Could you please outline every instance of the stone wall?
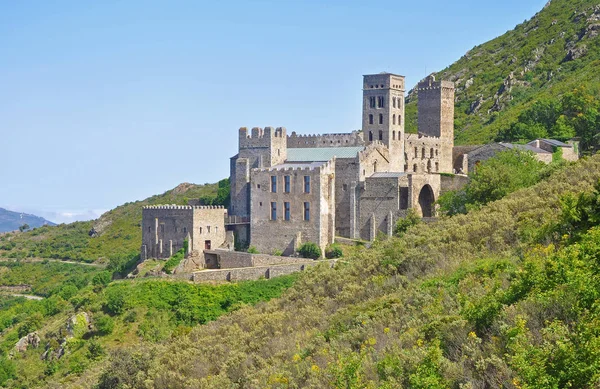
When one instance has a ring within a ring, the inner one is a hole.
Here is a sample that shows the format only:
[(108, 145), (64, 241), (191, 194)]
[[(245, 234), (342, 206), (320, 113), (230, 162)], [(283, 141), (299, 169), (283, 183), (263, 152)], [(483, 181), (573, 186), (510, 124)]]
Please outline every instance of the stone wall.
[(343, 159), (337, 158), (335, 162), (335, 227), (337, 236), (351, 237), (351, 231), (352, 221), (356, 221), (356, 209), (357, 205), (356, 196), (356, 185), (359, 180), (359, 164), (356, 158), (348, 159)]
[(445, 193), (449, 191), (457, 191), (462, 189), (466, 186), (469, 181), (468, 176), (464, 175), (451, 175), (441, 174), (440, 177), (440, 195)]
[(405, 139), (406, 143), (405, 148), (405, 171), (407, 172), (423, 174), (426, 173), (437, 173), (441, 171), (440, 169), (442, 150), (442, 140), (438, 137), (433, 137), (416, 134), (406, 134)]
[[(267, 169), (256, 169), (252, 171), (251, 202), (251, 233), (250, 244), (262, 253), (272, 253), (276, 250), (281, 250), (285, 256), (293, 253), (302, 242), (314, 242), (323, 249), (333, 241), (335, 229), (334, 211), (335, 205), (335, 159), (329, 162), (308, 164), (300, 164), (308, 167), (298, 167), (298, 163), (289, 168), (284, 165)], [(304, 220), (304, 203), (309, 203), (310, 211), (310, 220)], [(310, 193), (304, 193), (304, 177), (310, 177)], [(285, 203), (290, 203), (290, 220), (285, 220)], [(290, 193), (285, 193), (285, 176), (290, 178)], [(271, 190), (271, 177), (275, 177), (277, 184), (276, 193)], [(276, 207), (276, 220), (271, 220), (271, 208), (273, 202)]]
[(289, 136), (287, 138), (287, 148), (310, 148), (333, 147), (350, 147), (363, 146), (364, 144), (363, 136), (361, 131), (352, 131), (351, 133), (335, 134), (299, 135), (294, 132)]
[(268, 279), (305, 270), (310, 267), (323, 263), (331, 267), (335, 265), (336, 260), (326, 260), (322, 261), (314, 261), (292, 264), (277, 265), (248, 268), (213, 270), (208, 270), (192, 273), (192, 281), (196, 282), (219, 281), (235, 281), (256, 280), (262, 278)]
[[(378, 233), (382, 233), (391, 237), (396, 221), (400, 218), (406, 217), (408, 206), (408, 175), (401, 173), (399, 174), (381, 177), (370, 177), (366, 179), (364, 185), (360, 198), (359, 238), (370, 241), (375, 239)], [(403, 186), (405, 190), (401, 190)]]
[(155, 258), (168, 258), (182, 248), (184, 240), (188, 240), (188, 253), (201, 253), (209, 241), (212, 248), (219, 247), (225, 240), (225, 227), (224, 222), (228, 211), (221, 206), (192, 206), (160, 205), (158, 206), (147, 206), (142, 209), (142, 259)]

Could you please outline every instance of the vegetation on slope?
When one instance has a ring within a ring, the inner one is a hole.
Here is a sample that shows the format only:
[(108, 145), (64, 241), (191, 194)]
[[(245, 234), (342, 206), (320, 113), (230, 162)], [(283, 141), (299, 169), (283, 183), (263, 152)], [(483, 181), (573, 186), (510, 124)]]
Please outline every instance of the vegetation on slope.
[[(519, 121), (519, 115), (540, 100), (548, 100), (559, 104), (561, 96), (583, 86), (589, 95), (596, 95), (600, 88), (600, 42), (598, 35), (600, 24), (600, 7), (595, 0), (552, 0), (548, 5), (531, 19), (524, 22), (500, 37), (475, 47), (449, 67), (435, 74), (436, 78), (454, 81), (456, 86), (455, 136), (457, 144), (481, 144), (494, 140), (500, 130), (504, 131)], [(406, 111), (407, 132), (416, 132), (416, 93), (410, 93)]]
[[(47, 297), (40, 301), (2, 295), (0, 302), (0, 387), (15, 388), (30, 388), (43, 386), (49, 382), (71, 383), (80, 387), (91, 387), (89, 380), (97, 374), (109, 352), (134, 345), (148, 345), (162, 342), (189, 332), (193, 326), (206, 323), (248, 304), (255, 304), (278, 296), (296, 280), (296, 275), (280, 277), (276, 279), (242, 282), (237, 284), (203, 285), (156, 279), (117, 281), (110, 282), (110, 274), (100, 268), (66, 263), (40, 263), (0, 262), (0, 287), (28, 284), (32, 289), (27, 293), (39, 293)], [(41, 338), (40, 348), (31, 347), (25, 352), (14, 351), (15, 345), (20, 338), (35, 331)], [(85, 322), (85, 314), (91, 319), (91, 327)]]
[(593, 188), (600, 178), (600, 156), (591, 157), (555, 173), (548, 179), (477, 210), (432, 224), (417, 224), (400, 238), (379, 242), (330, 270), (325, 268), (309, 270), (279, 299), (240, 310), (173, 340), (171, 344), (150, 349), (145, 347), (114, 354), (99, 387), (162, 388), (170, 387), (187, 388), (231, 387), (312, 388), (339, 387), (351, 388), (536, 387), (592, 387), (600, 376), (597, 325), (600, 286), (597, 282), (600, 232), (596, 227), (600, 213), (600, 195)]
[(153, 196), (145, 200), (127, 203), (104, 214), (100, 219), (94, 221), (65, 224), (54, 227), (41, 227), (29, 232), (8, 234), (0, 236), (0, 257), (19, 258), (34, 257), (63, 259), (90, 262), (101, 260), (110, 261), (113, 266), (114, 270), (119, 270), (129, 262), (135, 261), (136, 257), (139, 253), (139, 247), (141, 239), (141, 229), (142, 207), (147, 205), (166, 204), (174, 204), (185, 205), (190, 199), (201, 199), (205, 204), (226, 205), (228, 201), (229, 186), (227, 178), (216, 184), (195, 185), (191, 184), (182, 184), (175, 188), (160, 195)]

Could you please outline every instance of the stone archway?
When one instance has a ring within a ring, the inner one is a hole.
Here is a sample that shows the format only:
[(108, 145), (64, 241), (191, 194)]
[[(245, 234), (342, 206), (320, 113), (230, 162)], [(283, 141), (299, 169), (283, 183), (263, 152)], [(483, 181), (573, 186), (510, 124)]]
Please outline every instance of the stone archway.
[(426, 184), (421, 190), (419, 196), (418, 201), (421, 211), (422, 217), (433, 217), (434, 195), (433, 190), (429, 184)]

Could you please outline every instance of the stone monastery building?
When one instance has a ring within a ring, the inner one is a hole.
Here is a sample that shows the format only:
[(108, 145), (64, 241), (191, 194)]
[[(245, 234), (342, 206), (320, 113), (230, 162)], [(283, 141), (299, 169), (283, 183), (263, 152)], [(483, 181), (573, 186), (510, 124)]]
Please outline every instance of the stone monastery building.
[(434, 204), (444, 186), (452, 186), (453, 178), (439, 173), (453, 173), (454, 119), (454, 83), (436, 80), (431, 76), (418, 84), (418, 134), (405, 134), (405, 77), (389, 73), (363, 76), (363, 99), (362, 130), (344, 134), (308, 135), (288, 134), (284, 127), (239, 128), (239, 153), (230, 159), (231, 204), (229, 209), (197, 206), (154, 206), (144, 208), (142, 258), (167, 258), (181, 248), (185, 239), (189, 242), (189, 252), (200, 252), (226, 245), (233, 246), (231, 232), (237, 241), (253, 246), (261, 253), (292, 255), (303, 242), (314, 242), (323, 249), (334, 241), (335, 236), (372, 241), (379, 233), (391, 235), (396, 222), (412, 209), (424, 218), (434, 216)]

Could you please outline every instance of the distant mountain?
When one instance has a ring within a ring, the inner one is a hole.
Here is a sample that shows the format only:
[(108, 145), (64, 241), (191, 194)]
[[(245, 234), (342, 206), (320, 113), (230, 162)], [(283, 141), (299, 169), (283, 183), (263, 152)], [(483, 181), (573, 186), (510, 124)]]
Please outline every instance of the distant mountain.
[(31, 228), (35, 228), (40, 227), (46, 225), (52, 226), (57, 225), (41, 217), (33, 215), (23, 213), (15, 212), (0, 208), (0, 233), (12, 231), (17, 230), (22, 226), (26, 224)]
[[(455, 130), (456, 144), (480, 144), (494, 140), (499, 131), (509, 127), (518, 120), (520, 114), (541, 98), (552, 100), (583, 86), (590, 95), (598, 95), (600, 87), (600, 4), (597, 0), (552, 0), (535, 16), (499, 37), (475, 47), (452, 65), (434, 74), (438, 78), (455, 82), (456, 88)], [(413, 89), (409, 94), (406, 109), (406, 132), (417, 132), (417, 93)]]

